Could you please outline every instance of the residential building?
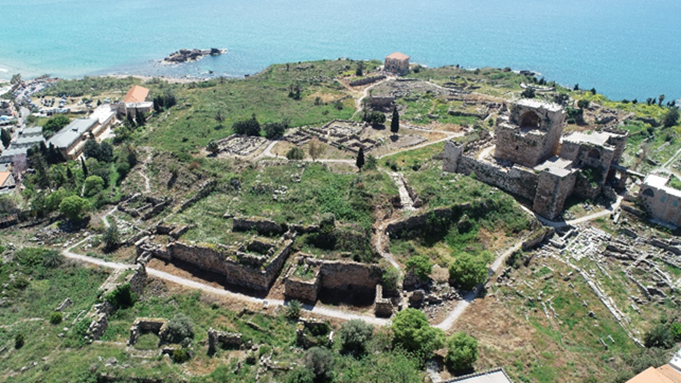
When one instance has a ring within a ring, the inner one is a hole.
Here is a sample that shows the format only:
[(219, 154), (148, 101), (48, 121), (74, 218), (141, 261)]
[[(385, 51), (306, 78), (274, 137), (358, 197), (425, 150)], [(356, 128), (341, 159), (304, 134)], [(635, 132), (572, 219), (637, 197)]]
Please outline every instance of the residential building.
[(6, 193), (14, 189), (16, 185), (15, 179), (14, 178), (11, 172), (7, 171), (2, 171), (4, 172), (0, 172), (0, 194), (2, 193)]
[(87, 119), (77, 119), (73, 121), (54, 135), (48, 142), (61, 151), (65, 158), (69, 160), (74, 160), (80, 156), (84, 147), (85, 143), (88, 139), (95, 138), (94, 132), (99, 126), (99, 119), (89, 118)]
[[(681, 226), (681, 190), (674, 187), (670, 186), (671, 176), (664, 174), (650, 174), (645, 177), (638, 196), (639, 201), (644, 210), (653, 218), (666, 223), (670, 223), (677, 226)], [(680, 182), (676, 178), (676, 182)]]
[(397, 74), (406, 74), (409, 70), (409, 63), (410, 57), (400, 52), (396, 52), (389, 55), (385, 58), (384, 65), (384, 71), (391, 72)]
[(6, 116), (13, 117), (15, 116), (15, 112), (14, 108), (13, 103), (9, 100), (0, 99), (0, 116)]
[(139, 111), (145, 113), (150, 113), (153, 107), (153, 102), (145, 100), (149, 93), (149, 89), (135, 84), (127, 93), (122, 102), (111, 106), (112, 109), (126, 115), (130, 113), (136, 114)]

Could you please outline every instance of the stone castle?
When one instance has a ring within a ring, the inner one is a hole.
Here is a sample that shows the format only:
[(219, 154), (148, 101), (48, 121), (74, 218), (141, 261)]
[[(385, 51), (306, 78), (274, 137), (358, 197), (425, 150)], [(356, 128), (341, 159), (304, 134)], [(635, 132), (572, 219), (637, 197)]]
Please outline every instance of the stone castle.
[(612, 129), (603, 129), (599, 131), (575, 132), (563, 135), (566, 116), (564, 109), (558, 105), (529, 99), (524, 99), (516, 102), (497, 119), (493, 142), (473, 143), (462, 145), (450, 140), (445, 144), (443, 170), (465, 174), (475, 173), (477, 179), (530, 201), (536, 213), (548, 219), (556, 219), (562, 212), (566, 199), (573, 195), (579, 198), (592, 199), (607, 190), (606, 183), (612, 183), (619, 172), (619, 186), (624, 187), (628, 171), (619, 165), (629, 132)]

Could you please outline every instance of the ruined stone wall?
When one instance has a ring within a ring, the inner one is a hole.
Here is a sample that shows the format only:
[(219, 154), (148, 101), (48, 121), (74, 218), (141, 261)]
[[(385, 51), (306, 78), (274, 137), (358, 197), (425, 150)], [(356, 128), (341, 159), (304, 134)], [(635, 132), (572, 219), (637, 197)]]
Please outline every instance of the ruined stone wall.
[(131, 274), (126, 277), (125, 282), (130, 284), (131, 291), (139, 297), (143, 292), (146, 284), (147, 275), (146, 270), (144, 265), (139, 264), (135, 266), (135, 271)]
[(603, 183), (615, 156), (615, 147), (604, 147), (592, 145), (583, 145), (582, 144), (566, 141), (562, 143), (560, 154), (560, 157), (566, 159), (574, 161), (574, 167), (586, 166), (602, 170), (602, 179), (597, 183), (601, 184)]
[(292, 266), (286, 276), (285, 281), (285, 295), (287, 299), (295, 299), (304, 302), (313, 303), (317, 300), (319, 291), (321, 287), (320, 268), (321, 267), (317, 266), (313, 277), (311, 280), (305, 280), (298, 278), (293, 275), (297, 267)]
[(254, 230), (258, 232), (259, 234), (268, 236), (273, 234), (282, 235), (287, 229), (280, 225), (269, 219), (260, 217), (233, 217), (233, 231), (249, 231)]
[(384, 79), (387, 77), (384, 75), (379, 75), (375, 76), (369, 76), (362, 79), (356, 80), (349, 83), (352, 86), (357, 86), (364, 85), (379, 81)]
[(519, 128), (513, 126), (503, 125), (498, 125), (495, 129), (495, 138), (496, 144), (494, 158), (506, 160), (526, 166), (531, 167), (535, 166), (550, 156), (545, 153), (545, 149), (546, 133), (541, 131), (522, 133)]
[(224, 273), (224, 265), (226, 261), (229, 250), (223, 246), (208, 247), (192, 245), (177, 241), (172, 243), (167, 246), (169, 257), (171, 259), (176, 259), (196, 266), (204, 270), (211, 272)]
[(456, 143), (454, 141), (448, 140), (445, 144), (443, 155), (443, 171), (450, 172), (454, 173), (458, 171), (458, 167), (461, 157), (463, 153), (463, 146)]
[(573, 194), (579, 198), (585, 199), (589, 199), (594, 200), (601, 192), (602, 188), (602, 184), (592, 185), (590, 181), (584, 177), (584, 175), (578, 172), (573, 190)]
[(388, 317), (392, 316), (393, 312), (393, 306), (391, 300), (383, 296), (383, 289), (380, 284), (376, 286), (376, 291), (374, 308), (374, 312), (377, 317)]
[(327, 261), (315, 259), (308, 259), (308, 264), (316, 266), (320, 266), (320, 274), (321, 288), (338, 291), (353, 290), (353, 292), (364, 291), (371, 294), (375, 293), (376, 285), (380, 283), (383, 273), (383, 269), (376, 265), (369, 265), (355, 262), (341, 261)]
[(554, 219), (562, 213), (564, 204), (568, 196), (571, 195), (575, 184), (576, 174), (572, 172), (565, 176), (557, 175), (545, 169), (540, 175), (536, 194), (533, 205), (533, 211), (549, 219)]
[(468, 175), (473, 172), (476, 174), (477, 179), (490, 185), (495, 186), (507, 192), (530, 200), (534, 200), (538, 182), (538, 175), (530, 169), (523, 168), (515, 165), (511, 168), (505, 168), (498, 165), (487, 162), (479, 161), (473, 158), (464, 155), (460, 159), (457, 172)]
[(216, 180), (209, 180), (199, 187), (201, 188), (198, 193), (186, 201), (182, 203), (178, 211), (181, 212), (183, 211), (198, 201), (206, 197), (213, 191), (216, 184)]

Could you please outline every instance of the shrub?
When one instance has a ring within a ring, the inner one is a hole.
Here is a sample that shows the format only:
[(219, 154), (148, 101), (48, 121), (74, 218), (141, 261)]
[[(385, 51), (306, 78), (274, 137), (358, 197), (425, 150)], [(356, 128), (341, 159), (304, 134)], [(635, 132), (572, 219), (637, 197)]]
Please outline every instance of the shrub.
[(288, 127), (287, 122), (281, 122), (277, 123), (268, 123), (263, 126), (265, 133), (266, 138), (271, 139), (279, 137), (283, 135)]
[(313, 373), (318, 381), (324, 381), (331, 378), (334, 358), (332, 352), (328, 349), (317, 347), (313, 347), (308, 350), (305, 359), (305, 367)]
[(284, 379), (284, 383), (314, 383), (315, 376), (313, 372), (303, 367), (299, 367), (292, 370), (288, 373)]
[(53, 312), (52, 312), (49, 319), (50, 323), (56, 325), (62, 322), (63, 317), (61, 312), (57, 311)]
[(23, 334), (19, 333), (20, 334), (16, 334), (15, 339), (14, 338), (15, 343), (14, 345), (15, 349), (19, 349), (23, 347), (25, 342)]
[(524, 98), (535, 98), (535, 92), (533, 88), (532, 87), (528, 87), (521, 93), (521, 97)]
[(577, 103), (578, 107), (581, 109), (588, 109), (590, 106), (590, 101), (588, 100), (579, 100)]
[(291, 300), (286, 308), (285, 313), (285, 317), (289, 319), (289, 320), (296, 321), (299, 319), (302, 306), (301, 302), (300, 302), (296, 300)]
[(260, 125), (254, 114), (251, 119), (248, 120), (238, 121), (233, 124), (232, 129), (235, 133), (244, 135), (253, 136), (258, 136), (260, 133)]
[(103, 298), (113, 306), (117, 308), (125, 308), (129, 307), (133, 305), (136, 299), (135, 294), (131, 291), (131, 287), (129, 283), (125, 283), (117, 287)]
[(384, 288), (390, 290), (395, 290), (400, 280), (400, 274), (399, 270), (394, 267), (390, 267), (386, 269), (382, 276), (382, 283)]
[(49, 268), (54, 268), (58, 267), (62, 264), (64, 259), (62, 254), (55, 250), (48, 250), (43, 252), (42, 259), (42, 263), (44, 267)]
[(391, 326), (394, 334), (394, 342), (404, 347), (407, 351), (418, 352), (423, 356), (427, 356), (435, 350), (439, 349), (444, 343), (445, 333), (441, 330), (430, 326), (426, 316), (422, 311), (412, 308), (408, 308), (395, 315), (393, 322)]
[(449, 267), (449, 272), (450, 282), (455, 286), (464, 290), (472, 290), (478, 285), (485, 282), (488, 276), (488, 270), (484, 259), (480, 257), (475, 257), (466, 253), (461, 253), (456, 259)]
[(101, 177), (96, 175), (88, 176), (85, 181), (84, 190), (84, 196), (89, 197), (94, 196), (100, 192), (104, 189), (105, 182)]
[(373, 170), (377, 169), (378, 161), (376, 157), (372, 155), (368, 155), (367, 158), (366, 163), (364, 167), (367, 170)]
[(303, 150), (297, 147), (292, 147), (286, 154), (287, 159), (292, 160), (303, 160), (305, 156), (305, 154)]
[(448, 351), (445, 359), (448, 367), (454, 372), (458, 373), (471, 371), (478, 356), (478, 344), (476, 339), (463, 332), (457, 332), (448, 339)]
[(173, 362), (178, 364), (182, 364), (190, 359), (190, 355), (185, 348), (178, 348), (173, 351), (172, 358)]
[(680, 113), (677, 107), (673, 107), (668, 110), (665, 114), (663, 119), (663, 123), (664, 127), (670, 127), (674, 126), (678, 122)]
[(648, 348), (652, 348), (654, 347), (667, 349), (671, 348), (674, 344), (674, 340), (672, 334), (667, 326), (663, 324), (658, 324), (654, 327), (644, 335), (644, 345)]
[(47, 120), (43, 126), (43, 130), (50, 136), (52, 135), (70, 123), (69, 118), (64, 115), (57, 115)]
[(407, 260), (406, 265), (407, 271), (413, 272), (416, 276), (423, 280), (427, 280), (432, 270), (433, 265), (429, 257), (424, 255), (416, 255)]
[(670, 327), (670, 331), (673, 337), (675, 342), (677, 342), (681, 341), (681, 323), (677, 322), (674, 322)]
[(176, 315), (168, 322), (168, 326), (167, 331), (166, 340), (171, 343), (182, 343), (186, 339), (192, 340), (194, 336), (193, 328), (193, 324), (190, 318), (185, 315), (180, 313)]
[(340, 331), (340, 339), (341, 349), (346, 352), (357, 354), (362, 354), (365, 352), (367, 344), (371, 339), (373, 332), (373, 326), (359, 319), (353, 319), (342, 324)]

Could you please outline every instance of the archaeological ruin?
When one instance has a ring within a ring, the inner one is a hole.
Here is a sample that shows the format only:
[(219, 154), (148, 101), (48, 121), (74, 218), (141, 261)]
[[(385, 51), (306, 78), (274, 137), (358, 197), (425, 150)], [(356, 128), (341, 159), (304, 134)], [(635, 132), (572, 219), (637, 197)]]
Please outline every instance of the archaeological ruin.
[(626, 131), (609, 128), (591, 132), (574, 132), (563, 135), (566, 116), (564, 109), (558, 105), (528, 99), (524, 99), (514, 103), (506, 112), (497, 118), (493, 141), (473, 142), (463, 145), (453, 141), (446, 142), (443, 159), (443, 171), (469, 174), (474, 173), (477, 179), (531, 202), (534, 212), (548, 219), (556, 219), (561, 215), (566, 199), (570, 196), (586, 199), (593, 199), (614, 185), (622, 189), (629, 170), (619, 165), (628, 135)]

